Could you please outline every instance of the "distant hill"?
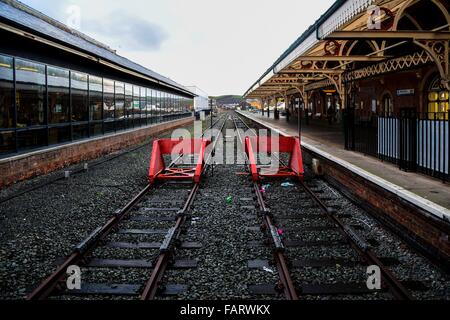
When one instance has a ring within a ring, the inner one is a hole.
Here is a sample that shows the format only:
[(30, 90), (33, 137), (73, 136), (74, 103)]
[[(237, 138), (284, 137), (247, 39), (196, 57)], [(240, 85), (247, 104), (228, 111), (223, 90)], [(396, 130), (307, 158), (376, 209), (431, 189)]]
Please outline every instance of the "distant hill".
[(222, 95), (224, 96), (211, 97), (217, 101), (217, 105), (238, 104), (242, 103), (243, 97), (239, 95)]

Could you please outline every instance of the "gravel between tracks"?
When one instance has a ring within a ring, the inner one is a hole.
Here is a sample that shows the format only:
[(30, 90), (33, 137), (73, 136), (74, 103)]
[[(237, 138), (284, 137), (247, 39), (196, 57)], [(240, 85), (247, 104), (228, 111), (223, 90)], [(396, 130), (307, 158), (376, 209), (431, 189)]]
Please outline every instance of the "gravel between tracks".
[[(97, 227), (103, 225), (110, 216), (146, 185), (148, 165), (151, 152), (151, 144), (140, 149), (65, 180), (47, 186), (2, 204), (0, 208), (0, 240), (2, 244), (0, 251), (0, 299), (22, 299), (54, 270), (56, 261), (70, 252), (72, 248)], [(244, 171), (244, 167), (237, 165), (222, 165), (215, 167), (214, 176), (208, 175), (202, 184), (193, 207), (192, 218), (187, 234), (183, 236), (183, 241), (198, 241), (204, 245), (201, 249), (177, 251), (177, 257), (198, 259), (198, 268), (187, 270), (167, 270), (163, 279), (169, 284), (188, 284), (186, 293), (170, 299), (255, 299), (246, 288), (252, 284), (275, 284), (278, 275), (266, 271), (247, 268), (248, 260), (272, 258), (269, 247), (249, 245), (249, 241), (264, 242), (264, 234), (254, 229), (261, 223), (254, 209), (242, 207), (254, 205), (251, 183), (247, 177), (236, 175), (238, 171)], [(398, 278), (422, 281), (430, 290), (423, 292), (413, 292), (417, 299), (450, 299), (450, 279), (425, 259), (411, 250), (395, 235), (385, 230), (376, 220), (345, 198), (335, 189), (308, 174), (307, 178), (331, 204), (344, 208), (349, 217), (344, 219), (345, 223), (364, 227), (357, 232), (366, 239), (373, 239), (380, 244), (373, 249), (378, 256), (397, 258), (401, 264), (391, 269)], [(272, 187), (267, 189), (267, 195), (272, 211), (276, 208), (284, 214), (297, 210), (308, 198), (303, 194), (299, 195), (295, 189), (287, 190), (272, 182)], [(294, 280), (313, 279), (331, 283), (341, 278), (363, 280), (363, 271), (337, 267), (297, 270), (293, 274)], [(305, 248), (291, 248), (287, 255), (292, 259), (300, 257), (356, 257), (348, 248), (337, 248), (331, 253), (329, 248)], [(137, 271), (112, 274), (92, 271), (85, 276), (126, 283), (141, 283), (147, 274)], [(289, 236), (298, 240), (331, 240), (339, 237), (334, 232), (324, 233), (311, 232), (297, 233), (292, 232)], [(299, 228), (307, 226), (327, 225), (327, 221), (300, 220), (280, 222), (281, 228)], [(3, 197), (61, 173), (57, 172), (19, 184), (0, 193)], [(135, 252), (123, 251), (124, 257), (136, 257)], [(141, 226), (130, 221), (123, 224), (130, 228)], [(305, 209), (308, 213), (320, 215), (320, 210)], [(160, 222), (161, 229), (167, 228), (171, 223)], [(261, 299), (278, 299), (282, 296), (268, 296)], [(228, 196), (232, 197), (232, 203), (225, 201)], [(119, 240), (118, 236), (112, 236), (110, 240)], [(159, 240), (158, 235), (150, 239)], [(375, 298), (387, 298), (381, 295)], [(294, 202), (297, 209), (292, 209)]]
[[(70, 253), (72, 248), (92, 232), (96, 228), (104, 224), (116, 210), (122, 207), (147, 184), (147, 175), (152, 143), (147, 143), (141, 148), (95, 167), (91, 168), (87, 173), (82, 173), (43, 187), (1, 204), (0, 205), (0, 278), (0, 299), (22, 299), (56, 268), (55, 262)], [(63, 170), (22, 182), (1, 191), (2, 200), (10, 195), (61, 175), (64, 170), (71, 170), (81, 165), (74, 165)], [(162, 133), (161, 137), (170, 137), (170, 133)], [(193, 125), (185, 127), (193, 132)], [(117, 153), (103, 157), (108, 158)]]

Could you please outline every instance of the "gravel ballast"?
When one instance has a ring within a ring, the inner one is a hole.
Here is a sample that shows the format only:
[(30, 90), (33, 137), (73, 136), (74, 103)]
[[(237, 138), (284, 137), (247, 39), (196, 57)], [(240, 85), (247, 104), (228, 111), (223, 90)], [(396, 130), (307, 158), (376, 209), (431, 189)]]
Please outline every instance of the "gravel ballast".
[[(0, 299), (22, 299), (55, 269), (56, 263), (71, 252), (72, 248), (98, 227), (103, 225), (115, 212), (131, 200), (148, 182), (148, 169), (151, 152), (151, 142), (140, 148), (66, 179), (48, 185), (1, 204), (0, 211), (0, 240), (2, 244), (0, 251)], [(264, 244), (268, 236), (259, 229), (263, 221), (257, 212), (251, 180), (241, 173), (246, 170), (243, 164), (218, 164), (204, 176), (186, 224), (186, 233), (181, 234), (181, 241), (202, 244), (198, 249), (176, 249), (174, 259), (197, 260), (197, 268), (167, 269), (163, 278), (164, 284), (185, 285), (187, 290), (177, 295), (167, 296), (158, 295), (156, 299), (198, 299), (203, 300), (244, 299), (284, 299), (282, 294), (259, 296), (249, 290), (250, 285), (275, 285), (278, 280), (277, 268), (271, 264), (268, 268), (249, 268), (249, 262), (256, 260), (271, 261), (273, 248)], [(411, 291), (415, 299), (449, 299), (450, 280), (448, 276), (386, 229), (376, 220), (324, 181), (316, 177), (307, 169), (305, 181), (327, 204), (343, 215), (342, 222), (353, 227), (359, 236), (370, 243), (376, 256), (397, 259), (399, 263), (389, 268), (399, 280), (417, 280), (427, 288)], [(266, 200), (285, 241), (339, 241), (344, 239), (340, 232), (332, 228), (334, 223), (327, 218), (297, 183), (283, 187), (280, 181), (264, 181)], [(290, 268), (292, 277), (298, 286), (304, 284), (363, 283), (367, 278), (365, 266), (336, 266)], [(180, 186), (179, 190), (163, 185), (135, 208), (131, 215), (176, 216), (176, 212), (164, 212), (160, 210), (144, 211), (149, 208), (182, 207), (188, 194), (189, 186)], [(144, 284), (150, 274), (148, 269), (117, 269), (83, 268), (83, 281), (94, 283)], [(289, 262), (300, 259), (341, 258), (358, 261), (359, 257), (347, 243), (333, 246), (310, 246), (288, 247), (285, 254)], [(102, 246), (93, 251), (92, 257), (116, 259), (141, 259), (152, 261), (158, 254), (158, 250), (120, 249)], [(114, 233), (105, 238), (107, 242), (163, 242), (165, 233), (141, 235)], [(119, 227), (125, 229), (167, 230), (174, 225), (174, 221), (155, 221), (147, 222), (124, 220)], [(367, 295), (311, 296), (303, 295), (301, 299), (338, 299), (342, 300), (365, 299), (383, 300), (393, 298), (389, 293), (376, 293)], [(59, 175), (61, 171), (46, 176), (23, 182), (1, 192), (2, 198)], [(137, 297), (85, 296), (81, 297), (62, 296), (58, 299), (133, 299)], [(225, 150), (235, 155), (240, 148), (235, 137), (234, 144), (225, 144)], [(232, 118), (228, 117), (225, 128), (234, 129)], [(301, 215), (301, 219), (291, 218)], [(225, 141), (232, 142), (229, 136)]]

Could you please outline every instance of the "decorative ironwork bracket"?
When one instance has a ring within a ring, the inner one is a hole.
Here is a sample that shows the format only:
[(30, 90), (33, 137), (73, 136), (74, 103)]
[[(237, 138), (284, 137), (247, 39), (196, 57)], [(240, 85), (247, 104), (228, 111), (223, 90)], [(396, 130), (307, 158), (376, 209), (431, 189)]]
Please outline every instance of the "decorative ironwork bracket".
[(441, 77), (441, 86), (447, 90), (450, 90), (450, 75), (449, 52), (449, 41), (443, 40), (413, 40), (414, 44), (424, 49), (425, 51), (432, 59), (435, 62)]

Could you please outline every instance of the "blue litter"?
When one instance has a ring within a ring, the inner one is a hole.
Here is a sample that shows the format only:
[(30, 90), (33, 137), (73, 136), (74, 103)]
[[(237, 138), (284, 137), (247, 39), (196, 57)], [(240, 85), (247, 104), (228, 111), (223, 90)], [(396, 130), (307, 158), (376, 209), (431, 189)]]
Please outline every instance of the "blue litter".
[(289, 182), (285, 182), (281, 184), (281, 186), (286, 188), (287, 187), (292, 187), (295, 185)]

